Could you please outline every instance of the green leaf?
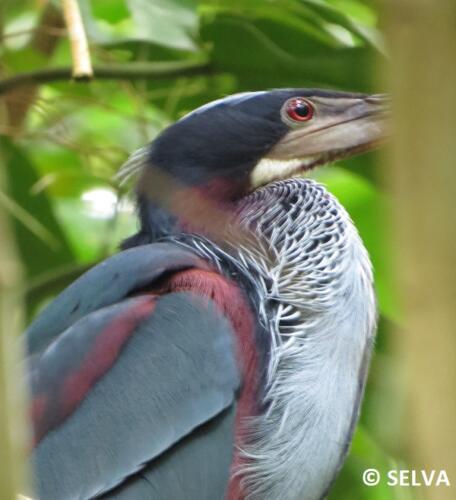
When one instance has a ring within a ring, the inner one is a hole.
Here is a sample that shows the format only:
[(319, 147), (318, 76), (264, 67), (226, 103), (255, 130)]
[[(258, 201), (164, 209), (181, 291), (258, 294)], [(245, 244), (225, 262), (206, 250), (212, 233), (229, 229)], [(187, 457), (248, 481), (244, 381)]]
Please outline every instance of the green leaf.
[(39, 179), (33, 165), (19, 147), (14, 145), (6, 139), (0, 139), (0, 154), (9, 177), (9, 191), (8, 196), (26, 213), (35, 221), (35, 227), (44, 227), (47, 234), (51, 235), (53, 245), (48, 243), (42, 234), (37, 235), (35, 231), (31, 231), (29, 225), (25, 225), (21, 217), (13, 219), (18, 247), (28, 277), (34, 276), (50, 269), (70, 263), (74, 260), (72, 251), (54, 214), (52, 206), (45, 192), (36, 195), (32, 194), (32, 188)]
[(15, 72), (29, 71), (33, 69), (43, 67), (46, 62), (46, 58), (41, 54), (32, 48), (30, 47), (25, 47), (17, 50), (6, 51), (2, 56), (2, 63), (7, 67), (10, 72)]
[[(321, 0), (284, 0), (273, 2), (266, 2), (262, 0), (215, 0), (204, 3), (202, 11), (213, 15), (214, 13), (239, 16), (245, 20), (254, 21), (260, 19), (267, 19), (278, 22), (291, 28), (298, 29), (307, 35), (311, 36), (330, 47), (337, 47), (347, 45), (351, 46), (356, 39), (382, 52), (383, 48), (380, 35), (371, 24), (361, 23), (357, 17), (347, 15), (345, 6), (340, 7)], [(368, 7), (363, 6), (364, 19), (371, 12), (371, 19), (374, 15)], [(337, 33), (344, 32), (349, 36), (340, 37)], [(352, 1), (350, 12), (355, 9)]]
[(128, 9), (124, 0), (90, 0), (91, 10), (94, 16), (99, 19), (102, 19), (110, 23), (115, 23), (119, 22), (128, 17), (129, 13)]
[(82, 18), (87, 35), (91, 42), (101, 45), (115, 42), (118, 37), (107, 27), (98, 21), (93, 12), (93, 3), (89, 0), (78, 0)]
[(239, 90), (248, 90), (281, 87), (306, 87), (319, 86), (364, 91), (371, 91), (371, 81), (370, 64), (373, 59), (374, 52), (366, 47), (348, 48), (344, 47), (334, 48), (329, 47), (316, 38), (286, 24), (268, 19), (251, 21), (239, 16), (218, 15), (204, 26), (201, 33), (203, 40), (213, 47), (212, 58), (215, 70), (232, 73), (238, 78)]
[(197, 32), (198, 26), (198, 18), (196, 10), (196, 1), (192, 0), (127, 0), (127, 4), (130, 10), (135, 26), (134, 38), (154, 42), (170, 47), (186, 50), (195, 50), (194, 38)]
[(321, 0), (302, 0), (300, 1), (313, 10), (315, 14), (328, 23), (332, 23), (336, 25), (344, 28), (358, 37), (364, 42), (377, 50), (381, 54), (385, 54), (385, 49), (383, 40), (381, 34), (375, 28), (360, 24), (348, 16), (341, 10), (333, 6), (329, 5)]
[(280, 2), (265, 2), (262, 0), (222, 0), (210, 2), (204, 5), (202, 12), (206, 15), (214, 16), (214, 14), (241, 17), (247, 21), (253, 22), (260, 19), (274, 21), (301, 31), (308, 36), (310, 36), (330, 47), (340, 46), (336, 39), (326, 30), (322, 28), (320, 19), (311, 11), (295, 0), (284, 0)]
[(377, 23), (378, 13), (371, 4), (369, 7), (369, 1), (365, 2), (364, 0), (326, 0), (325, 3), (336, 8), (341, 12), (362, 24), (366, 26), (375, 26)]
[(18, 204), (4, 192), (0, 191), (0, 206), (8, 212), (14, 218), (25, 226), (32, 233), (44, 243), (53, 249), (57, 249), (59, 247), (59, 243), (47, 229), (33, 216)]

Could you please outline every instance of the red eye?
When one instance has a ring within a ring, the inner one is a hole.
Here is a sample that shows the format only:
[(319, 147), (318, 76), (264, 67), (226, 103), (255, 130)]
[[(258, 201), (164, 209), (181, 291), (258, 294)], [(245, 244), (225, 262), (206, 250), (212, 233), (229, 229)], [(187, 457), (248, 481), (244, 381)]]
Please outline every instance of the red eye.
[(298, 122), (302, 122), (310, 120), (313, 116), (314, 110), (313, 105), (307, 100), (303, 98), (299, 97), (298, 98), (294, 98), (288, 101), (285, 108), (286, 113), (288, 117), (294, 121)]

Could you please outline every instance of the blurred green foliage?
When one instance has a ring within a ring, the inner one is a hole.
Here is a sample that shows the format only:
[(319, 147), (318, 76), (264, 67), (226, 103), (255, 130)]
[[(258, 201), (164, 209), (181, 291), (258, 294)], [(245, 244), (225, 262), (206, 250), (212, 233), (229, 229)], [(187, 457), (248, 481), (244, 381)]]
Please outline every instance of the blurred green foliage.
[[(32, 91), (7, 94), (13, 114), (9, 117), (3, 108), (0, 126), (2, 156), (9, 173), (9, 192), (0, 194), (0, 202), (12, 213), (22, 260), (27, 274), (29, 315), (93, 263), (114, 252), (121, 239), (134, 231), (136, 223), (133, 213), (125, 209), (128, 190), (119, 186), (113, 176), (129, 153), (151, 140), (162, 128), (188, 111), (208, 101), (234, 92), (279, 87), (325, 87), (367, 92), (378, 92), (373, 76), (377, 59), (384, 57), (382, 39), (376, 28), (378, 13), (369, 0), (80, 0), (94, 65), (127, 64), (134, 62), (207, 62), (208, 68), (195, 75), (156, 80), (95, 80), (89, 83), (51, 82), (41, 85), (36, 95)], [(416, 497), (386, 486), (370, 488), (363, 485), (361, 475), (364, 469), (374, 467), (383, 472), (396, 465), (400, 451), (394, 448), (396, 430), (388, 425), (395, 410), (393, 393), (395, 369), (389, 348), (389, 324), (399, 321), (400, 314), (395, 294), (388, 248), (388, 198), (375, 176), (375, 155), (368, 155), (319, 170), (313, 175), (338, 197), (352, 216), (368, 248), (374, 264), (380, 311), (379, 337), (362, 416), (350, 455), (334, 488), (331, 499), (394, 500)], [(34, 47), (33, 34), (39, 24), (44, 2), (9, 0), (3, 10), (0, 51), (0, 79), (25, 71), (71, 65), (69, 43), (62, 31), (51, 26), (39, 27), (50, 37), (57, 37), (55, 50), (45, 56)], [(28, 106), (25, 123), (16, 127), (11, 124), (15, 108), (25, 102)], [(104, 201), (103, 207), (96, 207), (97, 192)]]

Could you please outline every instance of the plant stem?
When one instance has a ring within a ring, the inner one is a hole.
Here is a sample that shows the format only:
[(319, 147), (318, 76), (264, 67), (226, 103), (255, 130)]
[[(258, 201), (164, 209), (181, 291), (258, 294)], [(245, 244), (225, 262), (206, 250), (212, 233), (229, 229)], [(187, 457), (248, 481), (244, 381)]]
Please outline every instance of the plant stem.
[[(204, 75), (212, 71), (208, 62), (166, 62), (144, 63), (139, 63), (99, 65), (93, 68), (95, 78), (99, 80), (126, 80), (149, 79), (160, 79), (173, 78), (181, 76)], [(0, 80), (0, 95), (6, 93), (19, 87), (31, 84), (42, 84), (65, 80), (71, 80), (72, 76), (72, 67), (60, 67), (58, 68), (50, 68), (17, 74), (11, 77)]]

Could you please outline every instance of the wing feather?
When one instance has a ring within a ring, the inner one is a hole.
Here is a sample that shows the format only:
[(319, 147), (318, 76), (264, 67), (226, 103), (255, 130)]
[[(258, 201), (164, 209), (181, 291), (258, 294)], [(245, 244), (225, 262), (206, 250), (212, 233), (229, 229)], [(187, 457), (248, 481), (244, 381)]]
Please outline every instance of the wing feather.
[[(85, 499), (103, 495), (115, 498), (164, 498), (156, 491), (172, 491), (175, 500), (198, 498), (210, 500), (224, 496), (233, 451), (234, 433), (233, 424), (240, 377), (235, 356), (233, 320), (207, 290), (161, 288), (161, 280), (186, 269), (208, 270), (208, 266), (193, 253), (169, 242), (138, 247), (124, 251), (93, 268), (62, 293), (35, 321), (26, 333), (30, 385), (32, 389), (36, 444), (31, 456), (36, 488), (39, 498), (54, 499)], [(188, 489), (192, 476), (202, 481), (201, 485)], [(139, 492), (148, 490), (147, 497)]]
[[(115, 362), (90, 390), (75, 411), (43, 438), (33, 452), (32, 460), (35, 473), (37, 491), (40, 498), (53, 499), (91, 498), (108, 491), (144, 467), (204, 423), (208, 422), (234, 403), (240, 380), (233, 351), (231, 325), (216, 309), (212, 303), (187, 292), (177, 292), (159, 298), (152, 315), (140, 323)], [(56, 350), (65, 348), (62, 343), (52, 348)], [(220, 485), (221, 493), (226, 485)], [(233, 439), (230, 433), (231, 448)]]

